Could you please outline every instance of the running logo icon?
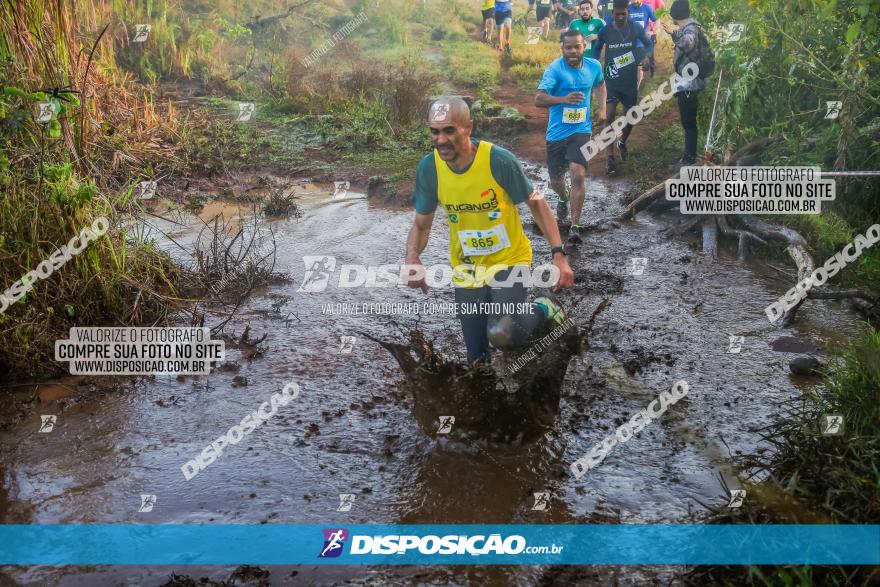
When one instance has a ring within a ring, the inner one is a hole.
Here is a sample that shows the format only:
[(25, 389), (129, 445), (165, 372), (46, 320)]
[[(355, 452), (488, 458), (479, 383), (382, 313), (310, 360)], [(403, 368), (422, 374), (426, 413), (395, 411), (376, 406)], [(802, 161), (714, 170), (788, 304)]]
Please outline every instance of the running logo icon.
[(839, 436), (843, 434), (844, 419), (842, 415), (838, 414), (826, 414), (823, 416), (822, 435), (825, 436)]
[(455, 416), (439, 416), (439, 426), (437, 430), (437, 434), (447, 434), (452, 431), (452, 427), (455, 421)]
[(332, 197), (335, 199), (344, 198), (350, 188), (350, 181), (334, 181), (334, 192)]
[(728, 353), (735, 354), (740, 354), (744, 340), (744, 336), (730, 335), (729, 338), (729, 342)]
[(151, 512), (153, 509), (157, 499), (156, 495), (145, 494), (141, 494), (141, 505), (137, 512)]
[(550, 492), (534, 492), (534, 504), (531, 509), (534, 511), (546, 511), (549, 507)]
[(647, 258), (631, 258), (631, 263), (630, 274), (634, 276), (638, 276), (643, 275), (645, 270), (647, 266), (648, 260)]
[(236, 119), (237, 122), (249, 122), (254, 114), (255, 108), (255, 104), (247, 102), (238, 103), (239, 109), (238, 115)]
[(740, 23), (731, 23), (724, 28), (722, 32), (722, 44), (734, 43), (740, 40), (744, 31), (745, 25)]
[(151, 30), (151, 24), (139, 24), (135, 26), (135, 34), (131, 42), (136, 43), (141, 43), (146, 41)]
[(531, 45), (538, 44), (540, 40), (542, 30), (541, 27), (528, 27), (528, 37), (526, 43), (527, 45)]
[(448, 120), (450, 113), (450, 104), (446, 103), (441, 103), (437, 104), (434, 104), (431, 109), (430, 122), (444, 122)]
[(139, 183), (138, 191), (137, 191), (139, 199), (144, 200), (153, 198), (157, 189), (157, 181), (144, 181)]
[(355, 498), (355, 494), (339, 494), (340, 503), (336, 511), (342, 512), (346, 512), (351, 511)]
[(53, 431), (57, 418), (55, 415), (41, 415), (41, 424), (38, 430), (38, 433), (48, 433)]
[(825, 119), (837, 119), (842, 109), (842, 101), (826, 101), (826, 112)]
[(55, 114), (55, 110), (54, 105), (50, 102), (39, 102), (37, 105), (37, 113), (35, 117), (36, 122), (43, 123), (51, 121)]
[(322, 550), (319, 555), (319, 558), (330, 558), (339, 557), (343, 551), (345, 542), (349, 536), (349, 532), (344, 529), (323, 529), (323, 533), (324, 537)]
[(737, 508), (741, 507), (743, 503), (746, 496), (746, 491), (741, 489), (736, 489), (731, 490), (730, 499), (727, 508)]
[(341, 354), (351, 354), (356, 337), (352, 336), (346, 336), (344, 335), (340, 337), (340, 350)]
[(330, 280), (330, 274), (334, 271), (336, 263), (336, 258), (331, 256), (304, 256), (303, 261), (306, 269), (303, 281), (297, 291), (312, 293), (321, 292), (325, 290)]

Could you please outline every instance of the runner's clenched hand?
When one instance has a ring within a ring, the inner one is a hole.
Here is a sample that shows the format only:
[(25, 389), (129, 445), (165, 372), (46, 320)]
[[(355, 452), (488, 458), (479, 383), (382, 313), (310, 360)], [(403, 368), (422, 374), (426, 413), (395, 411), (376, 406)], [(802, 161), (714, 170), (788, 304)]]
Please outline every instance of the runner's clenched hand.
[(419, 259), (407, 259), (406, 264), (406, 275), (405, 280), (408, 287), (416, 289), (420, 289), (426, 294), (428, 290), (428, 286), (426, 282), (426, 273), (423, 265)]
[(580, 104), (584, 101), (585, 97), (584, 93), (579, 91), (568, 93), (568, 95), (564, 98), (564, 104), (576, 105)]
[(558, 282), (553, 288), (553, 292), (558, 292), (564, 289), (572, 288), (574, 275), (572, 270), (565, 255), (556, 255), (552, 263), (559, 269), (560, 273)]

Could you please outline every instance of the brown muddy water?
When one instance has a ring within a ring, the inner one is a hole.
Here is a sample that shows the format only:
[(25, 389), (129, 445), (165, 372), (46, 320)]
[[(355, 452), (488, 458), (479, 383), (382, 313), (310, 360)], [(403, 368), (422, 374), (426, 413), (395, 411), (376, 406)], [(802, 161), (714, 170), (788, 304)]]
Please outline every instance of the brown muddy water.
[[(665, 223), (645, 214), (619, 228), (590, 233), (570, 259), (582, 282), (560, 298), (587, 313), (606, 297), (611, 304), (596, 320), (588, 350), (570, 360), (557, 413), (538, 441), (512, 447), (445, 439), (416, 422), (410, 385), (390, 353), (360, 333), (402, 341), (417, 321), (413, 316), (327, 315), (321, 304), (341, 302), (451, 302), (452, 290), (329, 288), (317, 294), (296, 291), (304, 276), (303, 255), (334, 255), (338, 265), (402, 263), (412, 211), (377, 206), (358, 193), (335, 199), (325, 188), (299, 187), (302, 217), (269, 222), (278, 244), (275, 270), (291, 275), (290, 283), (269, 285), (255, 293), (226, 329), (266, 337), (267, 352), (248, 361), (238, 349), (227, 348), (226, 367), (203, 377), (160, 376), (122, 381), (115, 391), (97, 393), (69, 378), (39, 389), (13, 390), (30, 401), (3, 402), (4, 420), (15, 422), (0, 432), (0, 523), (222, 523), (226, 524), (483, 523), (645, 523), (690, 521), (690, 513), (727, 504), (720, 477), (733, 488), (739, 486), (729, 456), (763, 449), (757, 431), (784, 413), (782, 403), (819, 382), (792, 376), (787, 365), (796, 350), (832, 347), (856, 330), (857, 316), (837, 302), (811, 300), (799, 313), (797, 324), (783, 332), (770, 326), (762, 309), (795, 281), (759, 261), (744, 266), (726, 249), (715, 263), (700, 254), (698, 243), (664, 237)], [(272, 585), (389, 584), (432, 585), (633, 584), (674, 577), (675, 569), (591, 567), (575, 571), (549, 567), (299, 567), (268, 567)], [(0, 585), (162, 585), (172, 573), (226, 580), (234, 567), (41, 567), (0, 569)], [(567, 467), (680, 378), (689, 382), (690, 393), (580, 480), (570, 475)], [(179, 467), (292, 380), (301, 386), (300, 396), (189, 482)], [(419, 327), (445, 354), (463, 360), (463, 344), (455, 317), (438, 313), (419, 317)], [(619, 212), (619, 184), (590, 181), (585, 214), (588, 222)], [(446, 262), (447, 223), (438, 213), (424, 264)], [(536, 490), (552, 493), (549, 511), (531, 511)], [(548, 258), (548, 246), (538, 234), (532, 234), (536, 263)], [(172, 230), (179, 243), (193, 237), (197, 220), (190, 216), (188, 226)], [(41, 413), (59, 416), (52, 433), (37, 433)], [(633, 257), (648, 258), (643, 276), (629, 275)], [(141, 493), (157, 495), (152, 512), (139, 512)], [(745, 337), (739, 354), (727, 353), (730, 334)], [(339, 513), (340, 493), (356, 495), (351, 511)], [(546, 171), (530, 166), (539, 188), (546, 188)], [(341, 336), (354, 336), (349, 354), (341, 346)], [(794, 337), (800, 344), (777, 344), (782, 337)], [(218, 204), (215, 209), (225, 215), (235, 208)]]

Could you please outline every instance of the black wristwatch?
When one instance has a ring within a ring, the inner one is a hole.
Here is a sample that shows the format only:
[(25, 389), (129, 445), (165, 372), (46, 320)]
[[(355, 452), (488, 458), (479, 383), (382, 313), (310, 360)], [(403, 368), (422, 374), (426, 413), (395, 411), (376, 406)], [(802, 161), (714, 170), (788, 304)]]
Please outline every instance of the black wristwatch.
[(560, 253), (566, 256), (567, 256), (567, 254), (562, 246), (551, 247), (551, 261), (555, 256), (555, 254)]

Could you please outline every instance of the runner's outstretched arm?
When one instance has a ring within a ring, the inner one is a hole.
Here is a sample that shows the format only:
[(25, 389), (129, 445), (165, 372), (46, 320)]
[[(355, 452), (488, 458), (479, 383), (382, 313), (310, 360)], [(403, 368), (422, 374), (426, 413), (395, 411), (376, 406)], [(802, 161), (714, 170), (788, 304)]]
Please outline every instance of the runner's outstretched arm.
[[(525, 202), (540, 230), (552, 248), (561, 246), (562, 242), (555, 216), (543, 196), (536, 191)], [(554, 288), (554, 291), (571, 287), (573, 283), (573, 273), (564, 255), (554, 255), (553, 262), (560, 270), (559, 280)]]
[[(433, 222), (434, 214), (424, 214), (416, 213), (414, 222), (408, 234), (406, 248), (406, 264), (421, 266), (420, 255), (426, 247), (429, 239), (431, 226)], [(427, 293), (428, 287), (425, 280), (424, 271), (415, 278), (408, 279), (407, 284), (409, 287), (418, 288)]]

